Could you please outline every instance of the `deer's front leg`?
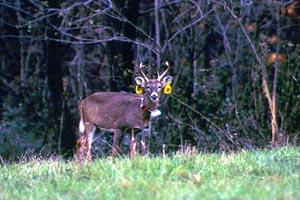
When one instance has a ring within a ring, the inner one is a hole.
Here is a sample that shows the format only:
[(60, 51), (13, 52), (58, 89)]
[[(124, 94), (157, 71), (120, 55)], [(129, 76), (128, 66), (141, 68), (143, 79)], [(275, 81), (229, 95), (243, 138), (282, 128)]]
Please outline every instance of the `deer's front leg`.
[(131, 137), (130, 152), (130, 157), (133, 158), (136, 156), (136, 144), (137, 146), (136, 142), (135, 133), (133, 128), (131, 131)]
[(113, 140), (113, 144), (112, 155), (111, 153), (112, 158), (113, 158), (120, 154), (121, 152), (120, 145), (121, 131), (117, 129), (114, 129), (113, 132), (114, 133)]
[(149, 129), (143, 129), (142, 132), (142, 138), (141, 143), (142, 151), (142, 155), (145, 156), (149, 154), (149, 147), (148, 149), (149, 141)]

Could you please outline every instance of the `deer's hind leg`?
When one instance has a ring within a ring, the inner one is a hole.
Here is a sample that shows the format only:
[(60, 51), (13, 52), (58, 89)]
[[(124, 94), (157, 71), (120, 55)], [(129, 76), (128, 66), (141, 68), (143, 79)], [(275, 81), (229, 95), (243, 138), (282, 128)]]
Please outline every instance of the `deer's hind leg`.
[(87, 144), (86, 146), (87, 141), (85, 137), (83, 136), (81, 136), (81, 138), (80, 136), (78, 140), (77, 138), (76, 145), (76, 150), (75, 159), (78, 161), (82, 162), (86, 158), (86, 154), (87, 150), (86, 151)]
[(91, 124), (89, 124), (86, 129), (87, 145), (88, 145), (87, 150), (87, 160), (91, 161), (92, 159), (91, 152), (92, 142), (93, 144), (94, 133), (96, 129), (95, 125)]
[(91, 153), (91, 146), (93, 141), (94, 133), (96, 128), (95, 125), (88, 122), (84, 123), (81, 119), (79, 126), (79, 139), (77, 140), (76, 151), (76, 159), (80, 161), (87, 160), (91, 161), (92, 160)]

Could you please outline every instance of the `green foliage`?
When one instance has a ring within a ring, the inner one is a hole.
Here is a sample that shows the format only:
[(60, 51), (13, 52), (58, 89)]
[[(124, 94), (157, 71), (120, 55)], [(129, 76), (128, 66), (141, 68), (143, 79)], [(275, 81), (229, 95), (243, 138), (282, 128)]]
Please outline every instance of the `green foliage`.
[(280, 121), (282, 125), (284, 130), (290, 135), (296, 135), (300, 127), (299, 121), (300, 117), (300, 56), (299, 58), (300, 52), (300, 45), (298, 45), (289, 49), (291, 52), (286, 62), (280, 66), (279, 78), (278, 91), (278, 108), (279, 106), (281, 120)]
[(133, 160), (126, 158), (119, 158), (114, 160), (100, 159), (81, 165), (75, 162), (65, 162), (57, 160), (40, 161), (36, 160), (17, 164), (0, 166), (0, 199), (12, 199), (146, 199), (225, 199), (300, 199), (300, 148), (282, 148), (269, 151), (251, 152), (245, 152), (226, 154), (177, 155), (165, 158), (155, 157), (138, 157)]
[[(170, 74), (174, 77), (172, 94), (161, 102), (162, 116), (152, 124), (153, 130), (150, 137), (150, 153), (160, 153), (164, 143), (168, 152), (175, 151), (185, 145), (193, 145), (200, 151), (214, 151), (252, 149), (259, 147), (265, 147), (270, 143), (271, 133), (270, 106), (262, 87), (262, 66), (266, 65), (266, 81), (271, 94), (276, 98), (276, 121), (278, 125), (278, 145), (295, 144), (299, 143), (300, 125), (300, 82), (299, 15), (299, 1), (230, 1), (226, 0), (180, 1), (155, 1), (151, 4), (147, 1), (116, 0), (110, 1), (84, 1), (84, 6), (78, 1), (63, 0), (59, 1), (41, 0), (43, 1), (2, 1), (0, 8), (0, 60), (0, 154), (5, 159), (15, 159), (29, 149), (39, 150), (42, 146), (49, 146), (49, 151), (54, 152), (60, 149), (62, 154), (73, 151), (74, 143), (78, 121), (78, 102), (85, 97), (97, 91), (133, 91), (133, 77), (140, 74), (139, 63), (142, 62), (148, 67), (144, 70), (152, 77), (156, 77), (156, 71), (162, 71), (165, 67), (162, 63), (168, 60), (170, 64)], [(93, 146), (97, 155), (106, 155), (110, 147), (101, 137)], [(268, 55), (281, 55), (285, 62), (279, 62), (277, 73), (274, 62)]]
[[(7, 159), (15, 160), (28, 151), (34, 150), (38, 151), (42, 147), (43, 143), (42, 142), (45, 132), (41, 132), (41, 130), (46, 130), (46, 125), (44, 122), (46, 115), (47, 110), (40, 110), (39, 115), (35, 117), (33, 113), (28, 113), (28, 106), (25, 104), (20, 104), (16, 106), (13, 106), (9, 103), (5, 103), (4, 106), (6, 108), (3, 114), (3, 119), (0, 125), (0, 155)], [(35, 108), (29, 108), (33, 110)], [(34, 119), (40, 119), (38, 120)]]

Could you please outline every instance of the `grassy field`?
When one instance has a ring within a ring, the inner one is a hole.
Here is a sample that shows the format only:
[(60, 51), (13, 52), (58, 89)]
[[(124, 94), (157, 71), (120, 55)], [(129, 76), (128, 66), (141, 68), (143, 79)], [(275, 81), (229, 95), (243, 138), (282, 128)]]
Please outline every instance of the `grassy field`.
[(139, 157), (133, 160), (126, 158), (119, 158), (114, 160), (102, 159), (96, 160), (92, 163), (88, 163), (81, 165), (75, 162), (51, 161), (36, 161), (0, 166), (0, 200), (13, 199), (95, 199), (140, 199), (144, 200), (161, 199), (242, 199), (300, 199), (300, 148), (282, 148), (269, 151), (251, 152), (243, 152), (225, 155), (217, 154), (205, 154), (185, 156), (179, 155), (165, 158), (157, 157)]

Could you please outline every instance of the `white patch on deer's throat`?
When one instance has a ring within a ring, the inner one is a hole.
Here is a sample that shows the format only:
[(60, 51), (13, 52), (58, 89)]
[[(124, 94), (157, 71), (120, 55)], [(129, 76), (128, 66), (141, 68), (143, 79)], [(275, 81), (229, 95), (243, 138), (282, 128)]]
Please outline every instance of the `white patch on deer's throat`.
[(84, 132), (85, 128), (85, 126), (82, 120), (80, 120), (79, 126), (79, 130), (82, 134)]
[(156, 117), (160, 115), (161, 115), (161, 111), (157, 109), (153, 111), (151, 111), (150, 116), (152, 118)]

